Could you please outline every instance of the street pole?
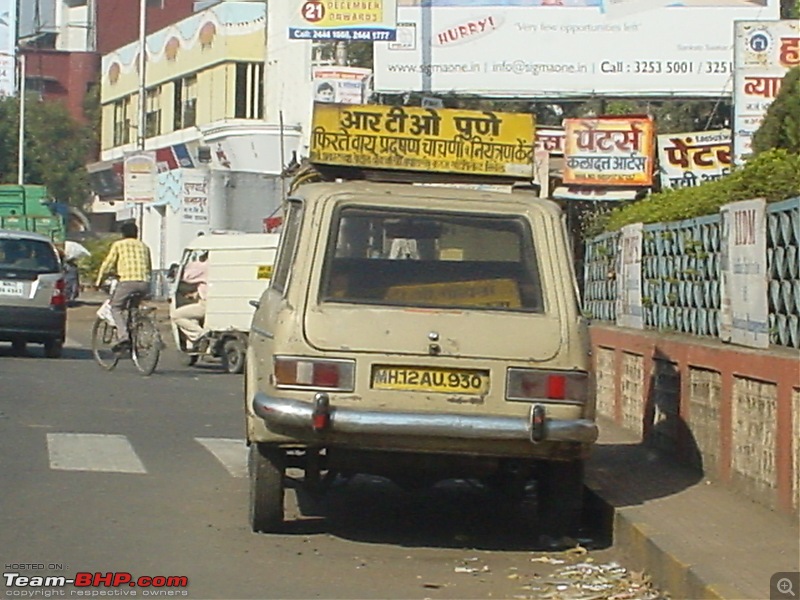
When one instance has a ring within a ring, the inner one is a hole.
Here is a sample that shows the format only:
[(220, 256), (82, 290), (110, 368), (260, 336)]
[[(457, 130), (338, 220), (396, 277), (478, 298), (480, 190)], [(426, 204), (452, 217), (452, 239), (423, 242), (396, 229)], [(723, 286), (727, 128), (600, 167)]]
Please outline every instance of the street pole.
[(18, 185), (24, 185), (24, 151), (25, 129), (25, 101), (26, 89), (25, 74), (26, 70), (25, 65), (25, 55), (21, 53), (19, 55), (19, 124), (18, 147)]
[[(138, 63), (139, 79), (138, 102), (137, 149), (142, 153), (145, 148), (146, 134), (145, 130), (146, 122), (145, 114), (146, 106), (146, 62), (145, 58), (146, 50), (146, 0), (140, 0), (139, 5), (139, 50)], [(139, 235), (139, 240), (143, 239), (144, 205), (140, 202), (138, 207)]]

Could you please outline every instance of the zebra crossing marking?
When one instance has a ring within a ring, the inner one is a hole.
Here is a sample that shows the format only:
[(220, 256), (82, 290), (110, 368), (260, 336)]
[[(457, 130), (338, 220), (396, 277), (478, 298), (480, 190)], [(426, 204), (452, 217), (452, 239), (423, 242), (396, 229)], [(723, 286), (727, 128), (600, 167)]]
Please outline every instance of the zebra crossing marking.
[(141, 474), (147, 473), (146, 469), (128, 440), (125, 436), (117, 434), (53, 433), (47, 433), (47, 439), (50, 467), (55, 470), (106, 472)]
[(233, 477), (242, 478), (247, 476), (247, 451), (244, 439), (217, 438), (198, 438), (194, 439), (207, 449), (224, 467)]

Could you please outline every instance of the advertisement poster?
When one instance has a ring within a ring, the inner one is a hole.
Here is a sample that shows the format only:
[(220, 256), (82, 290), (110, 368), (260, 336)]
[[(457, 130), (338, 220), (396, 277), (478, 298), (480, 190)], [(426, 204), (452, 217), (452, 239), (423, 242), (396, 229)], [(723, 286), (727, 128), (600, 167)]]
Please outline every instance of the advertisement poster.
[(297, 5), (292, 14), (289, 30), (289, 39), (300, 39), (330, 41), (392, 41), (396, 39), (396, 24), (397, 0), (378, 0), (358, 1), (336, 0), (285, 0)]
[(724, 341), (739, 345), (766, 349), (769, 345), (768, 312), (767, 235), (766, 224), (766, 202), (763, 198), (727, 204), (722, 209), (723, 231), (728, 231), (722, 249), (721, 273), (722, 279), (722, 298), (720, 316), (720, 338)]
[(153, 203), (156, 198), (156, 176), (157, 172), (155, 156), (153, 152), (142, 152), (126, 156), (123, 163), (124, 197), (125, 202), (142, 203)]
[(643, 223), (636, 223), (622, 227), (619, 245), (619, 265), (617, 277), (617, 312), (616, 322), (618, 326), (640, 329), (644, 327), (643, 316), (642, 293), (642, 263)]
[(368, 100), (369, 91), (367, 87), (368, 81), (372, 71), (366, 68), (339, 66), (328, 66), (314, 67), (312, 73), (314, 85), (314, 102), (321, 102), (347, 104), (362, 104)]
[(209, 210), (208, 183), (202, 172), (194, 173), (190, 171), (184, 171), (182, 179), (181, 204), (182, 222), (186, 223), (205, 224), (209, 222)]
[(585, 97), (603, 94), (637, 97), (652, 95), (662, 96), (709, 97), (731, 96), (732, 90), (733, 56), (733, 25), (738, 20), (771, 20), (779, 18), (779, 0), (398, 0), (397, 42), (375, 45), (375, 90), (380, 93), (403, 93), (411, 89), (426, 92), (483, 94), (492, 96), (554, 98), (569, 94)]
[(658, 135), (657, 140), (661, 187), (665, 189), (669, 188), (694, 187), (703, 183), (718, 179), (730, 173), (731, 169), (731, 130), (709, 131)]
[(530, 114), (374, 105), (348, 105), (317, 103), (314, 108), (310, 158), (311, 162), (359, 167), (479, 174), (532, 179), (535, 130), (534, 117)]
[(0, 0), (0, 99), (4, 96), (13, 96), (16, 92), (16, 44), (17, 4), (16, 0)]
[(564, 155), (565, 139), (565, 132), (563, 129), (551, 128), (546, 128), (537, 128), (536, 135), (536, 149), (545, 150), (551, 154), (560, 155)]
[(762, 122), (767, 110), (779, 92), (782, 79), (790, 68), (800, 65), (800, 20), (740, 22), (736, 23), (734, 52), (735, 60), (734, 93), (734, 112), (733, 165), (742, 166), (752, 153), (752, 139)]
[(590, 118), (565, 119), (565, 138), (563, 183), (599, 186), (651, 186), (653, 176), (653, 139), (654, 123), (650, 117), (602, 117)]

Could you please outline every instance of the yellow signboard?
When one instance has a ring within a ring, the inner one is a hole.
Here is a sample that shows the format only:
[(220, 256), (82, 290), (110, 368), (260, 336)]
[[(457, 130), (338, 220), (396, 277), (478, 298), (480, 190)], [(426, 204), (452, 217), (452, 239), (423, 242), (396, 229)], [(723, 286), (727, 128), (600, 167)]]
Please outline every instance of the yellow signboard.
[(314, 108), (310, 157), (312, 162), (355, 167), (476, 174), (529, 179), (533, 177), (533, 151), (535, 136), (534, 116), (530, 114), (391, 106), (327, 104), (317, 103)]
[(270, 279), (272, 275), (273, 269), (273, 265), (259, 265), (257, 271), (257, 279), (261, 280), (262, 279)]
[(508, 308), (520, 308), (521, 304), (517, 283), (510, 279), (495, 279), (457, 282), (391, 286), (387, 291), (386, 300), (398, 302), (425, 304), (435, 306), (454, 306), (461, 307), (466, 306)]

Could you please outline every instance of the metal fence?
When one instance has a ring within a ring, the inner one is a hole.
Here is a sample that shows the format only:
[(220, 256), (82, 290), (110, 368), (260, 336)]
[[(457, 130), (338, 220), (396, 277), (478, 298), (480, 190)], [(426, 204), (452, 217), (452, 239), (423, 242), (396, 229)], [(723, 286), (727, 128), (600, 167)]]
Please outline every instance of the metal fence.
[[(718, 337), (720, 327), (720, 309), (723, 292), (721, 288), (721, 246), (728, 237), (719, 214), (681, 221), (646, 225), (644, 229), (642, 255), (642, 293), (644, 328), (672, 331), (696, 335)], [(769, 324), (771, 344), (800, 349), (800, 197), (767, 205), (767, 247)], [(617, 282), (616, 275), (619, 232), (602, 234), (586, 243), (584, 262), (584, 305), (589, 317), (601, 321), (616, 321)]]

